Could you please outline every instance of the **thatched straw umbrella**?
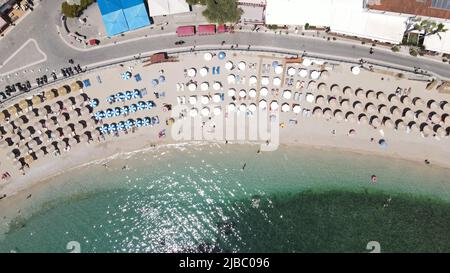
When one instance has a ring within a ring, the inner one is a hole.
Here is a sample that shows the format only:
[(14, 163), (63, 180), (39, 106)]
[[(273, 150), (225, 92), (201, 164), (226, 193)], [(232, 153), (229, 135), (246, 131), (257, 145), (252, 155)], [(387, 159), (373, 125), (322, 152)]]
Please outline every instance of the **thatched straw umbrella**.
[(78, 81), (71, 83), (70, 88), (73, 92), (79, 91), (83, 91), (82, 90), (84, 86), (83, 82), (81, 81)]
[(364, 114), (360, 114), (358, 118), (359, 123), (362, 124), (368, 124), (369, 121), (366, 115)]
[(330, 89), (331, 93), (334, 95), (339, 95), (341, 93), (341, 89), (338, 84), (333, 84)]
[(342, 111), (338, 109), (339, 110), (335, 110), (335, 112), (333, 114), (337, 121), (342, 121), (344, 120), (344, 116)]
[(354, 93), (352, 88), (348, 86), (347, 86), (343, 88), (343, 94), (350, 97), (353, 96)]
[(359, 88), (355, 90), (355, 95), (357, 98), (362, 100), (365, 99), (365, 93), (363, 89), (361, 89)]
[(29, 110), (30, 105), (28, 104), (27, 100), (21, 100), (18, 104), (18, 106), (22, 111), (24, 113), (28, 112)]
[(16, 107), (15, 106), (11, 106), (6, 109), (6, 110), (9, 114), (11, 116), (16, 116), (18, 115), (18, 111)]
[(66, 86), (59, 87), (58, 89), (58, 93), (61, 97), (62, 96), (69, 94), (70, 92), (71, 91), (69, 86), (65, 85)]
[(85, 103), (85, 97), (83, 95), (79, 94), (80, 95), (75, 96), (75, 104), (77, 105), (81, 105), (84, 101)]
[(326, 83), (323, 83), (323, 82), (319, 84), (318, 87), (318, 91), (323, 92), (321, 93), (325, 93), (327, 91), (327, 87)]
[(347, 112), (345, 116), (345, 119), (350, 122), (356, 122), (356, 117), (354, 113), (352, 112)]
[(51, 100), (57, 97), (56, 96), (56, 95), (54, 91), (52, 90), (48, 90), (44, 92), (44, 96), (46, 101)]
[(375, 115), (371, 117), (370, 120), (370, 124), (375, 127), (379, 127), (381, 124), (381, 122), (379, 118), (377, 118), (379, 117)]
[(321, 108), (320, 107), (316, 107), (313, 109), (313, 113), (314, 117), (315, 117), (319, 118), (323, 116), (323, 112)]
[(376, 112), (377, 110), (377, 109), (373, 103), (367, 103), (365, 107), (365, 111), (370, 114), (372, 114)]
[(15, 127), (19, 128), (23, 126), (24, 124), (24, 120), (20, 117), (16, 119), (11, 123), (13, 123)]
[(364, 109), (363, 104), (359, 101), (355, 101), (353, 104), (353, 108), (358, 112), (360, 112)]
[(328, 108), (324, 108), (326, 109), (323, 109), (323, 116), (327, 119), (331, 118), (332, 116), (332, 110)]
[(2, 125), (3, 129), (7, 132), (12, 132), (14, 128), (13, 127), (10, 123), (3, 123)]
[(316, 104), (319, 105), (323, 106), (325, 104), (325, 100), (323, 96), (319, 95), (316, 97)]
[(41, 97), (42, 96), (37, 95), (34, 95), (31, 99), (32, 106), (36, 106), (41, 104), (43, 101)]
[(389, 129), (394, 129), (394, 125), (393, 121), (389, 118), (388, 117), (384, 117), (383, 120), (383, 126), (384, 126)]
[(4, 122), (6, 119), (6, 114), (4, 112), (0, 112), (0, 124)]
[(376, 99), (376, 95), (374, 91), (372, 90), (370, 90), (366, 92), (366, 98), (372, 101)]
[(377, 93), (377, 99), (381, 102), (383, 103), (387, 102), (387, 98), (386, 94), (381, 91)]
[(424, 105), (424, 104), (423, 100), (419, 97), (416, 97), (412, 99), (414, 106), (419, 107), (423, 107)]
[(29, 165), (32, 163), (33, 163), (34, 159), (33, 156), (29, 155), (26, 155), (23, 160), (24, 160), (25, 163)]
[(398, 121), (397, 119), (395, 123), (396, 125), (396, 129), (399, 131), (404, 131), (406, 128), (406, 126), (403, 120), (402, 119), (398, 119)]

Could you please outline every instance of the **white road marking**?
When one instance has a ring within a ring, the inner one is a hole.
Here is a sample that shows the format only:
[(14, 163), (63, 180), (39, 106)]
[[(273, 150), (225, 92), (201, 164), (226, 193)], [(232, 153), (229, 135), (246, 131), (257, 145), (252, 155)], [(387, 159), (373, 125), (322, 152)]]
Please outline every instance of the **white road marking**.
[(40, 48), (36, 40), (34, 39), (30, 39), (26, 42), (19, 48), (9, 57), (6, 59), (2, 65), (0, 65), (0, 70), (7, 64), (8, 64), (10, 60), (12, 60), (15, 56), (19, 54), (22, 49), (26, 47), (29, 43), (34, 43), (35, 46), (37, 50), (43, 57), (43, 58), (37, 61), (15, 69), (13, 70), (8, 71), (4, 73), (0, 74), (2, 77), (16, 72), (24, 69), (47, 61), (47, 56)]

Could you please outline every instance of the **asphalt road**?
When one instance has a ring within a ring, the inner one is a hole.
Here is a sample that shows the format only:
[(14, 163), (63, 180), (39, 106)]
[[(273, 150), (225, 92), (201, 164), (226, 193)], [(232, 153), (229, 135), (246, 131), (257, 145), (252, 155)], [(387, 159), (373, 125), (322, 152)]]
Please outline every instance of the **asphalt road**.
[[(63, 0), (42, 0), (39, 6), (26, 18), (21, 22), (5, 37), (0, 42), (0, 63), (2, 63), (24, 43), (31, 38), (35, 39), (41, 49), (47, 56), (47, 61), (31, 67), (35, 72), (4, 77), (0, 84), (0, 91), (7, 85), (22, 80), (29, 79), (33, 82), (35, 78), (45, 73), (50, 74), (52, 70), (58, 71), (63, 67), (69, 66), (68, 60), (72, 59), (83, 66), (109, 60), (151, 51), (163, 51), (177, 47), (173, 44), (180, 39), (174, 35), (168, 36), (149, 38), (102, 48), (87, 52), (76, 50), (64, 43), (58, 35), (56, 25), (61, 25), (59, 6)], [(238, 33), (207, 36), (195, 36), (182, 39), (186, 42), (183, 46), (220, 45), (222, 41), (226, 41), (226, 46), (239, 44), (239, 48), (246, 49), (248, 45), (263, 47), (268, 47), (284, 49), (291, 51), (305, 51), (309, 54), (324, 54), (341, 58), (349, 58), (354, 60), (365, 59), (371, 59), (377, 62), (410, 68), (417, 67), (445, 78), (450, 78), (450, 65), (426, 59), (403, 55), (384, 50), (375, 50), (374, 54), (369, 54), (368, 46), (354, 45), (327, 40), (284, 35), (277, 35), (272, 33), (246, 32), (238, 32)]]

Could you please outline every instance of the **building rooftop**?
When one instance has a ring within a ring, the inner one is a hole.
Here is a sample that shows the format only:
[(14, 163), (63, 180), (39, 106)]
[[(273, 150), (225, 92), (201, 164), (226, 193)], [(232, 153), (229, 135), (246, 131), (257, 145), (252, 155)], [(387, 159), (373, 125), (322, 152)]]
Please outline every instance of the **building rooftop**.
[(368, 9), (393, 12), (423, 16), (440, 18), (450, 20), (450, 0), (373, 0), (368, 3)]

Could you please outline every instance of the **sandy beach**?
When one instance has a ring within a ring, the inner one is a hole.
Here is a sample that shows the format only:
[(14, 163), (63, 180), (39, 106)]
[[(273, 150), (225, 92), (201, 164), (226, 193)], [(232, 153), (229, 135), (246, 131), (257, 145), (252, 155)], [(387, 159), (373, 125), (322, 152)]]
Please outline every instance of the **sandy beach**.
[[(0, 181), (0, 196), (6, 195), (6, 199), (53, 176), (94, 161), (102, 160), (115, 155), (179, 142), (174, 139), (171, 131), (173, 122), (194, 116), (203, 118), (205, 130), (216, 130), (215, 116), (236, 114), (247, 118), (265, 103), (270, 112), (279, 113), (279, 142), (283, 145), (291, 145), (343, 150), (414, 161), (424, 164), (425, 159), (434, 166), (450, 168), (448, 157), (450, 150), (448, 134), (450, 128), (449, 105), (450, 95), (440, 93), (434, 88), (426, 90), (431, 79), (375, 68), (356, 68), (346, 64), (330, 63), (319, 60), (292, 60), (287, 56), (247, 52), (223, 52), (227, 55), (220, 60), (220, 52), (195, 53), (172, 56), (170, 62), (150, 64), (144, 59), (98, 70), (66, 83), (71, 92), (65, 92), (60, 85), (50, 87), (43, 91), (40, 102), (35, 105), (25, 105), (20, 100), (5, 108), (0, 123), (2, 127), (0, 174), (8, 174)], [(251, 141), (247, 139), (239, 140), (225, 138), (216, 141), (220, 143), (265, 143), (266, 139)], [(135, 98), (110, 99), (116, 95), (136, 90), (140, 93)], [(180, 104), (189, 109), (182, 116), (173, 116), (173, 109)], [(118, 125), (130, 120), (144, 124), (137, 123), (123, 130), (116, 129)], [(119, 111), (126, 106), (128, 110), (122, 114), (108, 116), (109, 112)], [(44, 93), (55, 88), (59, 96)], [(101, 112), (105, 115), (100, 120), (96, 118)], [(67, 116), (66, 120), (57, 119), (60, 116)], [(113, 130), (108, 133), (100, 128)], [(132, 105), (138, 109), (131, 112)], [(232, 112), (231, 103), (236, 109)]]

